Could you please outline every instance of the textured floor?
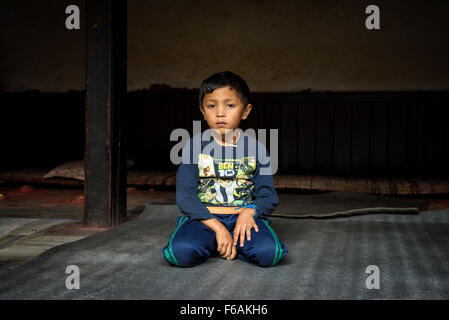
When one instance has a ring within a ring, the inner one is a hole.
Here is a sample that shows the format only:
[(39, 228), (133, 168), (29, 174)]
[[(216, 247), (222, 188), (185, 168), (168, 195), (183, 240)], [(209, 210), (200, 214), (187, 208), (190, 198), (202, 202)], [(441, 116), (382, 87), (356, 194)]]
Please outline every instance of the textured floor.
[[(105, 230), (100, 228), (86, 227), (82, 225), (84, 200), (84, 189), (51, 189), (35, 188), (31, 186), (23, 186), (19, 188), (0, 188), (0, 269), (12, 267), (30, 260), (50, 248), (69, 242), (75, 241)], [(173, 201), (175, 192), (154, 192), (138, 190), (128, 188), (127, 196), (128, 218), (132, 219), (136, 214), (141, 212), (140, 207), (154, 201)]]
[(45, 231), (60, 225), (76, 222), (76, 220), (64, 219), (21, 218), (0, 217), (0, 269), (20, 263), (30, 259), (50, 248), (64, 243), (79, 240), (85, 236), (79, 235), (62, 235), (60, 236), (46, 233)]
[[(174, 227), (175, 218), (179, 213), (177, 207), (172, 205), (149, 205), (141, 216), (110, 230), (98, 233), (86, 238), (50, 249), (27, 263), (8, 270), (0, 271), (0, 299), (449, 299), (449, 210), (425, 211), (418, 214), (376, 214), (324, 219), (291, 219), (273, 218), (273, 228), (290, 249), (287, 258), (275, 268), (260, 268), (241, 261), (227, 261), (220, 258), (212, 258), (202, 265), (192, 268), (176, 268), (166, 264), (161, 251)], [(66, 269), (67, 265), (78, 265), (80, 272), (80, 290), (70, 290), (66, 288)], [(370, 275), (365, 272), (369, 265), (376, 265), (380, 272), (380, 289), (367, 289), (365, 282)]]

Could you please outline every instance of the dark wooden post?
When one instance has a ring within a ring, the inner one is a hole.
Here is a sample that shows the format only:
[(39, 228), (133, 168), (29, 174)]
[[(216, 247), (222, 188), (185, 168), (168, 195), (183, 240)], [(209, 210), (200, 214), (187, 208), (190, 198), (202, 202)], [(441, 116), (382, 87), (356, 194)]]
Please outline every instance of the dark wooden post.
[(126, 116), (126, 104), (127, 80), (126, 73), (127, 43), (126, 39), (127, 23), (127, 7), (126, 0), (86, 0), (86, 108), (85, 185), (84, 225), (100, 227), (112, 227), (121, 223), (126, 219), (126, 194), (127, 172), (124, 128)]

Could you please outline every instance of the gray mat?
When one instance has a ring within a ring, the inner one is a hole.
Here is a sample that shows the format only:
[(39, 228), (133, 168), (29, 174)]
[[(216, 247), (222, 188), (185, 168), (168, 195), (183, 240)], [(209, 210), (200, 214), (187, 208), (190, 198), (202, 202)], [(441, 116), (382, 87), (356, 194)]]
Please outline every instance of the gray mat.
[[(162, 250), (175, 226), (175, 218), (179, 213), (177, 207), (172, 205), (149, 205), (139, 217), (108, 231), (50, 249), (34, 259), (11, 270), (0, 271), (0, 299), (232, 299), (449, 299), (449, 210), (439, 211), (426, 211), (416, 215), (385, 214), (365, 215), (327, 219), (285, 219), (273, 218), (273, 228), (290, 249), (286, 259), (274, 268), (261, 268), (238, 260), (228, 261), (216, 256), (199, 266), (191, 268), (180, 268), (168, 266), (162, 255)], [(80, 290), (68, 290), (65, 285), (67, 265), (78, 265), (80, 272)], [(369, 274), (364, 272), (369, 265), (377, 265), (380, 271), (380, 289), (367, 289), (365, 282)]]

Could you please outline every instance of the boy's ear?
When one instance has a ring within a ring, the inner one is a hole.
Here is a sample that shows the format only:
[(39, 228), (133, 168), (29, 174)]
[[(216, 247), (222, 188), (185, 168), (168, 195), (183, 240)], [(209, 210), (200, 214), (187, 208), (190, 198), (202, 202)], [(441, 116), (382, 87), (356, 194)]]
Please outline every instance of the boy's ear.
[(253, 105), (249, 104), (244, 108), (241, 119), (244, 120), (246, 120), (252, 109), (252, 106)]
[(205, 113), (202, 105), (199, 105), (199, 108), (202, 114), (203, 114), (204, 120), (206, 120)]

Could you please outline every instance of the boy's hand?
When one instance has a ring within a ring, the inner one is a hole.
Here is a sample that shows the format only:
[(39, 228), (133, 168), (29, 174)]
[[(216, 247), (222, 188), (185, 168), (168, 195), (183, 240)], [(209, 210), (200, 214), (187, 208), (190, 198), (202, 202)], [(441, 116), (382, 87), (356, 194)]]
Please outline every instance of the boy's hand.
[(205, 220), (199, 220), (204, 224), (210, 228), (215, 232), (217, 244), (217, 250), (222, 257), (231, 260), (235, 258), (237, 254), (237, 250), (235, 245), (233, 243), (233, 239), (230, 233), (224, 225), (215, 218), (211, 219)]
[(244, 208), (240, 213), (238, 218), (236, 224), (234, 231), (234, 246), (236, 246), (240, 237), (240, 245), (242, 248), (244, 244), (245, 234), (246, 233), (247, 240), (250, 241), (251, 239), (251, 230), (253, 227), (257, 233), (259, 230), (254, 218), (255, 210), (251, 208)]
[(237, 253), (237, 251), (236, 247), (233, 242), (233, 239), (229, 231), (224, 227), (223, 229), (216, 233), (217, 246), (217, 250), (219, 253), (223, 258), (227, 258), (228, 260), (232, 260), (236, 257)]

